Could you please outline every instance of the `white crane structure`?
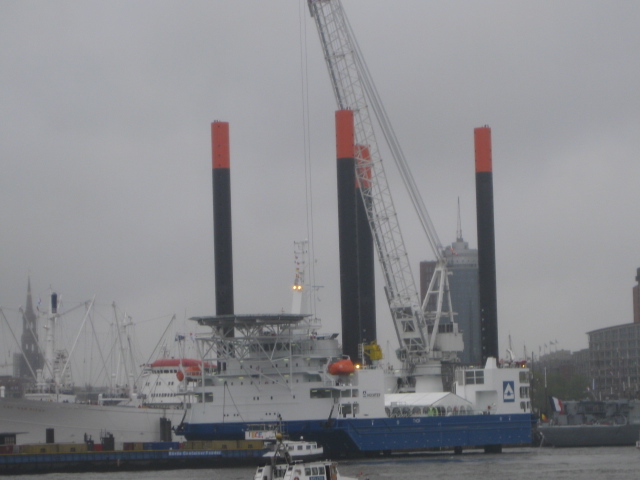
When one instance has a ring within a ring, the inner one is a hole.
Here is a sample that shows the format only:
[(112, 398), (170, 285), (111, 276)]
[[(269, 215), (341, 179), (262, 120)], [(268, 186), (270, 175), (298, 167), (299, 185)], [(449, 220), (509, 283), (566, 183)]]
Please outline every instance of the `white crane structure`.
[[(317, 28), (339, 110), (353, 110), (356, 144), (368, 147), (369, 158), (356, 158), (356, 175), (360, 182), (362, 194), (384, 278), (386, 295), (400, 346), (397, 353), (408, 375), (416, 380), (416, 390), (436, 387), (440, 379), (442, 360), (455, 360), (457, 351), (462, 351), (462, 336), (457, 331), (448, 285), (447, 265), (440, 242), (364, 60), (345, 14), (340, 0), (308, 0), (308, 6)], [(423, 302), (420, 301), (376, 139), (370, 108), (397, 165), (436, 260), (436, 268)], [(451, 322), (447, 332), (439, 332), (442, 316), (448, 316)]]
[(308, 243), (307, 239), (302, 241), (294, 241), (295, 276), (293, 287), (293, 295), (291, 313), (296, 314), (300, 314), (309, 306), (304, 304), (304, 297), (307, 296), (306, 287), (306, 271), (308, 252)]

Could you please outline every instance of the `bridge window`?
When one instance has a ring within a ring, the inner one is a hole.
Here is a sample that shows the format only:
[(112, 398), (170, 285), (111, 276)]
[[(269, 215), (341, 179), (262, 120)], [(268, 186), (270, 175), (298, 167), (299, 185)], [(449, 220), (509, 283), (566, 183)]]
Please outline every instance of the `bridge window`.
[(319, 382), (322, 380), (320, 374), (306, 373), (304, 375), (304, 381), (307, 382)]
[(465, 384), (473, 385), (474, 384), (484, 384), (484, 370), (466, 370), (465, 373)]
[(310, 392), (310, 397), (313, 398), (331, 398), (332, 396), (332, 390), (327, 388), (319, 388), (317, 389), (311, 389)]

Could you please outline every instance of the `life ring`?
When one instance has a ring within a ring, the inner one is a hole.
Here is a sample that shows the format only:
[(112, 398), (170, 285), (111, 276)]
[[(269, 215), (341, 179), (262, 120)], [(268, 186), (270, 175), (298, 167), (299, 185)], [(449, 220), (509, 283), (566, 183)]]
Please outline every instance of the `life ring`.
[(294, 480), (299, 480), (299, 477), (295, 477)]

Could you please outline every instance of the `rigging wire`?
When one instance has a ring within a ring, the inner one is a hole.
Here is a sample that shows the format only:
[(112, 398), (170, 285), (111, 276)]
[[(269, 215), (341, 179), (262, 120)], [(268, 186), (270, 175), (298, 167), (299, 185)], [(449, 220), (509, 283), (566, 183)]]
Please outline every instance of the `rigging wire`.
[(310, 285), (311, 293), (309, 297), (310, 303), (309, 307), (314, 317), (317, 315), (316, 296), (316, 278), (314, 245), (313, 206), (312, 171), (311, 154), (310, 124), (309, 105), (308, 64), (307, 38), (306, 19), (305, 20), (306, 6), (306, 0), (301, 0), (298, 2), (299, 8), (299, 33), (300, 55), (300, 69), (303, 137), (305, 184), (305, 200), (306, 226), (308, 242), (307, 246), (309, 254), (308, 271), (309, 269), (308, 281)]

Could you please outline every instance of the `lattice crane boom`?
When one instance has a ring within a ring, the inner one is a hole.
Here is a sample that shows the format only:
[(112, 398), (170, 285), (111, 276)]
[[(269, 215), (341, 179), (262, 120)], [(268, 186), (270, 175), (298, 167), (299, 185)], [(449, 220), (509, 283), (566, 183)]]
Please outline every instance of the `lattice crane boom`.
[[(436, 340), (443, 302), (448, 300), (450, 317), (453, 322), (446, 267), (441, 244), (381, 101), (342, 7), (340, 0), (308, 0), (309, 9), (317, 27), (337, 103), (339, 109), (348, 109), (354, 111), (355, 135), (356, 144), (368, 147), (370, 158), (357, 158), (356, 176), (360, 181), (362, 194), (384, 278), (387, 298), (400, 345), (399, 356), (410, 365), (423, 363), (436, 346)], [(421, 305), (382, 161), (369, 108), (371, 107), (404, 182), (436, 260), (437, 266), (423, 305)], [(431, 296), (436, 296), (437, 310), (424, 315)], [(428, 333), (428, 323), (432, 329), (431, 339)]]

